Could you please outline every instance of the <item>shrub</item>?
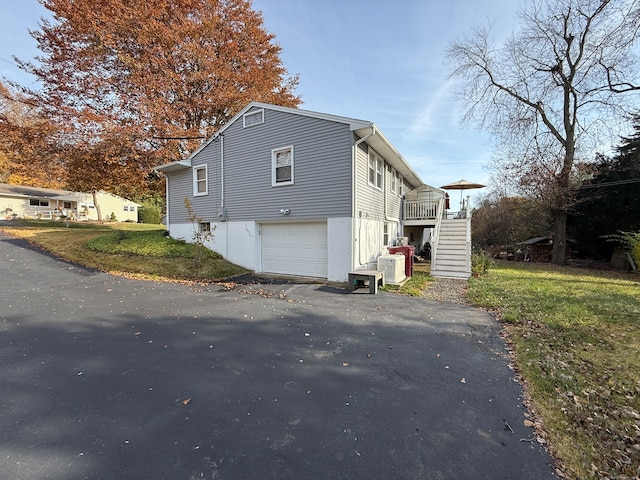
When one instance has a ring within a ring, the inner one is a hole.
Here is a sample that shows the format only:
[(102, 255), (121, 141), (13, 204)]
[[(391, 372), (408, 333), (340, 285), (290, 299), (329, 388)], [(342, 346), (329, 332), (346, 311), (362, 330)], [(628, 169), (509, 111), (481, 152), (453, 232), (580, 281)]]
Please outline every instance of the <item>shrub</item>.
[(608, 241), (612, 241), (621, 244), (630, 254), (635, 264), (636, 269), (640, 268), (640, 232), (630, 232), (618, 231), (619, 232), (616, 234), (604, 236)]
[(477, 275), (481, 275), (486, 273), (493, 264), (493, 259), (487, 252), (483, 251), (473, 252), (471, 258), (471, 270), (472, 274)]
[(160, 224), (162, 216), (160, 208), (157, 206), (149, 204), (145, 204), (138, 208), (138, 220), (140, 223), (153, 224)]

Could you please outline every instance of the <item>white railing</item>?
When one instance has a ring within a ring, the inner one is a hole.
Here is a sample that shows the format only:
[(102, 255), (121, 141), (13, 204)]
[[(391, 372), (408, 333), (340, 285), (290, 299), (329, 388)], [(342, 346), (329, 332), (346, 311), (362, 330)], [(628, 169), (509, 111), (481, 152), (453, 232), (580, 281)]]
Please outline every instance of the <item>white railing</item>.
[(443, 201), (405, 201), (405, 220), (418, 220), (439, 218), (438, 213), (439, 205)]
[(443, 199), (437, 202), (436, 218), (437, 218), (436, 224), (432, 232), (431, 237), (431, 263), (432, 269), (436, 262), (437, 252), (438, 248), (439, 236), (442, 220), (445, 212), (445, 203)]

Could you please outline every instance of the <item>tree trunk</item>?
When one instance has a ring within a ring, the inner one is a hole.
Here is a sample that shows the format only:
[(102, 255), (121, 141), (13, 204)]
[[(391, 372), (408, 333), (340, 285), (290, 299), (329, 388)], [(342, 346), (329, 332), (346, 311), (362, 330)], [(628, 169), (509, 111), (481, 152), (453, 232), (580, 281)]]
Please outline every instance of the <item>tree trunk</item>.
[(97, 196), (97, 192), (98, 191), (94, 190), (92, 192), (94, 205), (96, 209), (97, 217), (98, 222), (102, 223), (103, 221), (100, 207), (98, 201)]
[(567, 238), (566, 231), (567, 213), (565, 209), (552, 209), (553, 235), (552, 255), (551, 262), (558, 265), (566, 265), (566, 252)]

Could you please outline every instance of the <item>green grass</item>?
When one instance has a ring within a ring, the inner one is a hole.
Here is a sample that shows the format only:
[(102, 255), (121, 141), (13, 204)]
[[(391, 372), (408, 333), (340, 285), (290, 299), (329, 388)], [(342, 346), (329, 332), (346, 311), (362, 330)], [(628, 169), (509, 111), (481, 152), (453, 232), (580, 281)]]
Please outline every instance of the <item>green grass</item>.
[(424, 265), (414, 265), (413, 276), (401, 286), (395, 285), (386, 285), (380, 290), (415, 296), (421, 296), (429, 283), (434, 280), (430, 275), (428, 266)]
[[(164, 231), (156, 230), (133, 231), (129, 230), (119, 230), (114, 232), (101, 235), (88, 241), (86, 245), (90, 250), (97, 252), (136, 256), (165, 257), (184, 257), (193, 258), (198, 246), (190, 243), (165, 236)], [(220, 258), (219, 254), (207, 249), (204, 256), (208, 258)]]
[(640, 473), (640, 279), (638, 275), (542, 265), (503, 262), (493, 267), (486, 276), (470, 279), (468, 295), (475, 304), (497, 310), (515, 351), (517, 367), (524, 378), (536, 409), (539, 414), (551, 448), (569, 478), (637, 478)]
[(117, 223), (99, 224), (84, 222), (61, 222), (36, 220), (26, 221), (16, 221), (15, 227), (4, 227), (4, 231), (12, 235), (23, 238), (63, 259), (115, 274), (128, 275), (144, 278), (173, 280), (206, 281), (219, 280), (249, 272), (248, 271), (223, 259), (217, 254), (209, 250), (201, 251), (198, 246), (164, 236), (165, 228), (159, 225), (128, 223)]

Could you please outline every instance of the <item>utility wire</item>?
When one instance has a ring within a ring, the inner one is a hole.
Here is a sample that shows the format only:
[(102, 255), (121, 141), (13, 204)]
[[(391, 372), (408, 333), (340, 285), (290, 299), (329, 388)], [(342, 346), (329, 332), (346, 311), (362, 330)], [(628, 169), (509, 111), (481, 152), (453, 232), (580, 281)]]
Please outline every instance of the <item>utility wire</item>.
[(631, 179), (615, 181), (599, 183), (600, 184), (586, 185), (582, 185), (576, 189), (587, 189), (604, 187), (613, 186), (623, 185), (635, 183), (640, 183), (640, 177), (635, 179)]

